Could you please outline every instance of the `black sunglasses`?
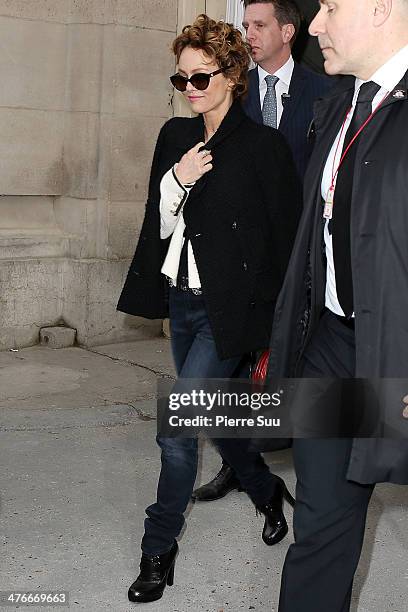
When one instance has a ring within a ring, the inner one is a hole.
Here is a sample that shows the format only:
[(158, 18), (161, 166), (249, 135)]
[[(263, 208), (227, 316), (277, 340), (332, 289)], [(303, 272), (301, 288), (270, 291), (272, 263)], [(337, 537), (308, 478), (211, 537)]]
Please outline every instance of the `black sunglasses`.
[(223, 72), (223, 69), (219, 69), (211, 73), (198, 73), (194, 74), (189, 78), (184, 77), (178, 73), (170, 77), (170, 80), (172, 84), (177, 90), (182, 92), (186, 91), (187, 83), (190, 82), (194, 88), (201, 91), (207, 89), (209, 85), (211, 78), (219, 73)]

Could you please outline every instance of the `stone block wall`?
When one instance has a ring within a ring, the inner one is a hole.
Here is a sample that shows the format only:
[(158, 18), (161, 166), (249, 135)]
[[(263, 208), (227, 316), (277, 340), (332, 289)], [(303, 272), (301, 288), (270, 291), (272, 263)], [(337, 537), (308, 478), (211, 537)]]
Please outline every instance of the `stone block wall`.
[(187, 113), (178, 98), (172, 104), (173, 92), (167, 77), (174, 71), (174, 60), (169, 49), (176, 32), (198, 13), (207, 10), (219, 18), (225, 4), (223, 0), (123, 0), (0, 0), (0, 73), (1, 77), (0, 102), (0, 349), (28, 346), (38, 342), (40, 328), (65, 322), (78, 330), (77, 339), (84, 346), (137, 338), (159, 333), (162, 324), (116, 313), (115, 307), (143, 219), (149, 170), (155, 141), (160, 127), (174, 113)]

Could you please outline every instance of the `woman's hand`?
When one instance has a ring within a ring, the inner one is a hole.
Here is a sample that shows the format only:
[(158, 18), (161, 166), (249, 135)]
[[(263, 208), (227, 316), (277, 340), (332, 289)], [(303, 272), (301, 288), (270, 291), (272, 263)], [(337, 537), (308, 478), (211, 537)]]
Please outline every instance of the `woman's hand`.
[(205, 142), (200, 142), (182, 156), (175, 171), (178, 181), (184, 185), (196, 182), (199, 179), (206, 173), (212, 169), (212, 157), (211, 152), (205, 149), (199, 150), (200, 148), (205, 146)]

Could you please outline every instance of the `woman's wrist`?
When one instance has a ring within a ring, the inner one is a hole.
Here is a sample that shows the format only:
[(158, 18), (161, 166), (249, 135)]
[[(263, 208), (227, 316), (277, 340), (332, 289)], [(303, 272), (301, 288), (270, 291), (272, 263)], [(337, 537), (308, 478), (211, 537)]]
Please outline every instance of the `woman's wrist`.
[(173, 175), (175, 179), (181, 188), (185, 189), (186, 188), (192, 187), (195, 183), (195, 181), (183, 181), (184, 177), (180, 176), (177, 172), (178, 163), (173, 166), (172, 172), (173, 170)]

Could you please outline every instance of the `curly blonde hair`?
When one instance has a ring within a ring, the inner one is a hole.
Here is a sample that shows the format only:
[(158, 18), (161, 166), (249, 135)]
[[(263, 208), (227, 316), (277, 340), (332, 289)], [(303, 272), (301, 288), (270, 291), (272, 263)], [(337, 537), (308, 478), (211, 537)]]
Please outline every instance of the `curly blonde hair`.
[(201, 50), (219, 66), (225, 77), (234, 83), (233, 92), (233, 97), (237, 98), (246, 94), (248, 86), (247, 75), (250, 60), (249, 51), (249, 46), (244, 40), (240, 31), (231, 24), (221, 21), (216, 21), (201, 13), (191, 25), (186, 25), (179, 36), (173, 41), (172, 49), (178, 63), (182, 52), (186, 47)]

